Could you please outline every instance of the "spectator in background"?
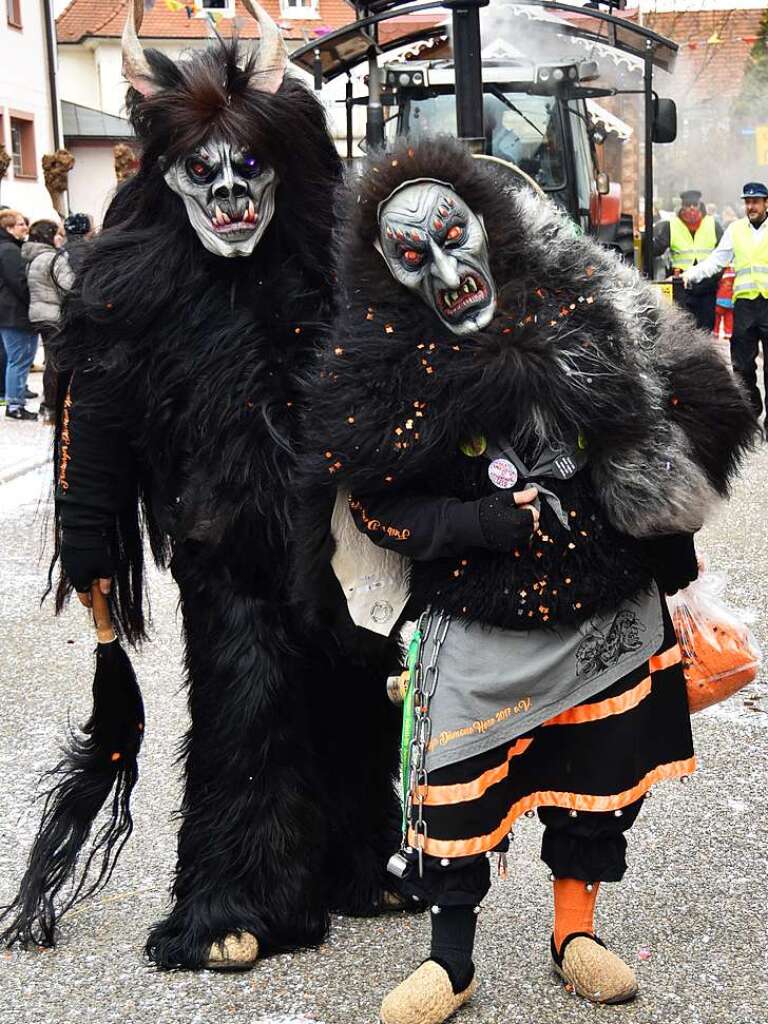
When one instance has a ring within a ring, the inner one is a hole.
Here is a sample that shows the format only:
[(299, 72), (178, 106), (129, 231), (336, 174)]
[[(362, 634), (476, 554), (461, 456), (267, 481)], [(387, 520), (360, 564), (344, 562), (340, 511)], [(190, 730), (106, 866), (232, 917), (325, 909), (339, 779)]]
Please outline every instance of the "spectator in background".
[[(707, 209), (702, 202), (702, 193), (695, 189), (681, 191), (679, 213), (668, 221), (661, 221), (655, 225), (653, 238), (654, 256), (658, 257), (669, 249), (673, 273), (676, 277), (708, 257), (716, 247), (723, 234), (723, 228), (715, 217), (707, 213)], [(718, 271), (710, 278), (702, 281), (692, 290), (687, 289), (684, 295), (684, 304), (701, 328), (712, 331), (714, 327), (716, 294), (720, 276)]]
[(36, 396), (27, 390), (27, 379), (37, 346), (39, 336), (30, 323), (28, 314), (29, 296), (24, 263), (21, 254), (21, 246), (27, 234), (26, 219), (17, 211), (2, 211), (0, 215), (0, 332), (7, 359), (5, 378), (6, 417), (23, 421), (37, 420), (37, 414), (26, 410), (26, 398)]
[(31, 225), (28, 239), (22, 246), (22, 257), (26, 264), (27, 281), (30, 295), (29, 321), (40, 332), (45, 352), (45, 369), (43, 377), (43, 401), (40, 408), (40, 415), (49, 422), (53, 421), (56, 404), (56, 373), (49, 352), (48, 343), (57, 328), (63, 295), (71, 286), (73, 275), (65, 253), (58, 252), (65, 239), (60, 225), (50, 220), (40, 220)]

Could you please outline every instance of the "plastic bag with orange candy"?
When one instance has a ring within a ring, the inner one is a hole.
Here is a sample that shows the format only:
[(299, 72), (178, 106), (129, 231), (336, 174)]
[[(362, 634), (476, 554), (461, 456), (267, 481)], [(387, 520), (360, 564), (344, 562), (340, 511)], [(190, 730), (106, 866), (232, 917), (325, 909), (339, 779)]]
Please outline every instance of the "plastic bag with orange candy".
[(682, 654), (690, 712), (695, 713), (731, 696), (756, 678), (760, 667), (761, 651), (748, 626), (749, 613), (728, 605), (723, 598), (727, 580), (723, 574), (703, 572), (696, 581), (667, 600)]

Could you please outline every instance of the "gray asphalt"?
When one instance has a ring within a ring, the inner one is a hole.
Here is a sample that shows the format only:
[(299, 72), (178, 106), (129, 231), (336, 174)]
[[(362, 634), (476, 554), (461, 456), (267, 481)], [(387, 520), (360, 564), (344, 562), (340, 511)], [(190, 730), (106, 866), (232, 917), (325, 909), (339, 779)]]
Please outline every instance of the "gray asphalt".
[[(768, 689), (762, 680), (723, 705), (695, 717), (694, 726), (700, 769), (691, 782), (659, 785), (631, 834), (630, 869), (623, 884), (605, 886), (599, 902), (599, 929), (605, 940), (635, 967), (642, 995), (630, 1007), (598, 1008), (567, 994), (549, 971), (547, 948), (550, 920), (549, 881), (538, 855), (538, 822), (524, 819), (517, 827), (509, 880), (495, 883), (480, 918), (477, 963), (481, 987), (471, 1006), (456, 1016), (457, 1024), (580, 1024), (597, 1018), (631, 1024), (761, 1024), (768, 1019), (768, 930), (766, 908)], [(20, 1024), (220, 1024), (371, 1024), (383, 994), (423, 958), (427, 947), (427, 920), (400, 915), (378, 920), (334, 919), (331, 939), (321, 950), (268, 959), (247, 975), (159, 974), (148, 967), (141, 950), (150, 923), (164, 913), (174, 856), (174, 813), (180, 793), (174, 751), (185, 726), (179, 626), (172, 581), (158, 576), (151, 581), (155, 627), (153, 640), (135, 660), (147, 703), (148, 732), (135, 804), (136, 832), (108, 889), (65, 919), (60, 946), (53, 952), (0, 952), (0, 1020)], [(45, 570), (38, 557), (47, 507), (47, 479), (42, 469), (0, 486), (0, 521), (3, 541), (0, 579), (0, 903), (13, 894), (36, 823), (28, 807), (38, 773), (53, 762), (68, 711), (76, 723), (85, 719), (92, 668), (92, 633), (85, 613), (75, 605), (58, 621), (38, 602)], [(730, 572), (730, 597), (756, 609), (755, 634), (768, 650), (768, 621), (764, 599), (768, 560), (768, 448), (753, 458), (730, 504), (706, 530), (700, 545), (712, 567)]]

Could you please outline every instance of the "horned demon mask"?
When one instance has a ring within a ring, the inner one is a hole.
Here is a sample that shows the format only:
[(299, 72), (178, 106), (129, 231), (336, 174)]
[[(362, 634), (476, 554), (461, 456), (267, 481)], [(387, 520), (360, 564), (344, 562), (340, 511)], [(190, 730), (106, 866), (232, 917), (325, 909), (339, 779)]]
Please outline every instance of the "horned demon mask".
[(472, 211), (448, 184), (431, 179), (420, 179), (404, 183), (380, 204), (378, 210), (379, 236), (375, 244), (395, 279), (418, 294), (452, 332), (459, 335), (470, 334), (487, 326), (496, 311), (496, 289), (491, 276), (487, 238), (482, 220)]
[[(162, 167), (166, 183), (183, 201), (191, 224), (204, 247), (216, 255), (230, 257), (251, 255), (273, 217), (278, 177), (274, 168), (263, 163), (258, 154), (248, 148), (222, 139), (211, 138), (195, 150)], [(258, 61), (250, 80), (255, 88), (275, 93), (282, 83), (287, 62), (287, 52), (280, 31), (272, 19), (255, 0), (243, 0), (245, 7), (260, 24), (261, 33)], [(154, 88), (151, 69), (138, 39), (144, 9), (143, 0), (131, 0), (123, 37), (123, 74), (130, 84), (143, 95), (150, 95)]]
[(261, 164), (257, 154), (222, 141), (212, 141), (200, 147), (197, 151), (171, 164), (163, 175), (168, 186), (182, 198), (192, 225), (203, 245), (212, 253), (226, 257), (250, 255), (273, 217), (277, 176), (273, 168)]

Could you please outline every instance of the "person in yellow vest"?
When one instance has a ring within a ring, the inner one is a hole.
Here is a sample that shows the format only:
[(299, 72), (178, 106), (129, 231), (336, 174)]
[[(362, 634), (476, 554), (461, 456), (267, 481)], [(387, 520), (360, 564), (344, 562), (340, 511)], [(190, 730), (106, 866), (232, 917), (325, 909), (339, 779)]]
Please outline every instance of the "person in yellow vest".
[[(719, 243), (724, 230), (716, 218), (707, 214), (702, 201), (702, 193), (697, 190), (687, 190), (680, 193), (681, 207), (677, 215), (668, 220), (659, 221), (654, 227), (654, 255), (659, 256), (669, 248), (673, 273), (680, 275), (709, 256)], [(720, 276), (719, 271), (685, 291), (684, 304), (701, 328), (712, 331), (714, 327), (716, 295)]]
[(719, 243), (710, 256), (684, 272), (683, 281), (687, 289), (733, 263), (735, 273), (733, 297), (734, 301), (734, 320), (731, 348), (733, 368), (743, 379), (756, 415), (761, 415), (763, 405), (757, 382), (756, 362), (761, 339), (763, 344), (765, 390), (768, 395), (768, 262), (768, 188), (761, 182), (748, 182), (742, 192), (746, 216), (733, 223), (725, 230)]

